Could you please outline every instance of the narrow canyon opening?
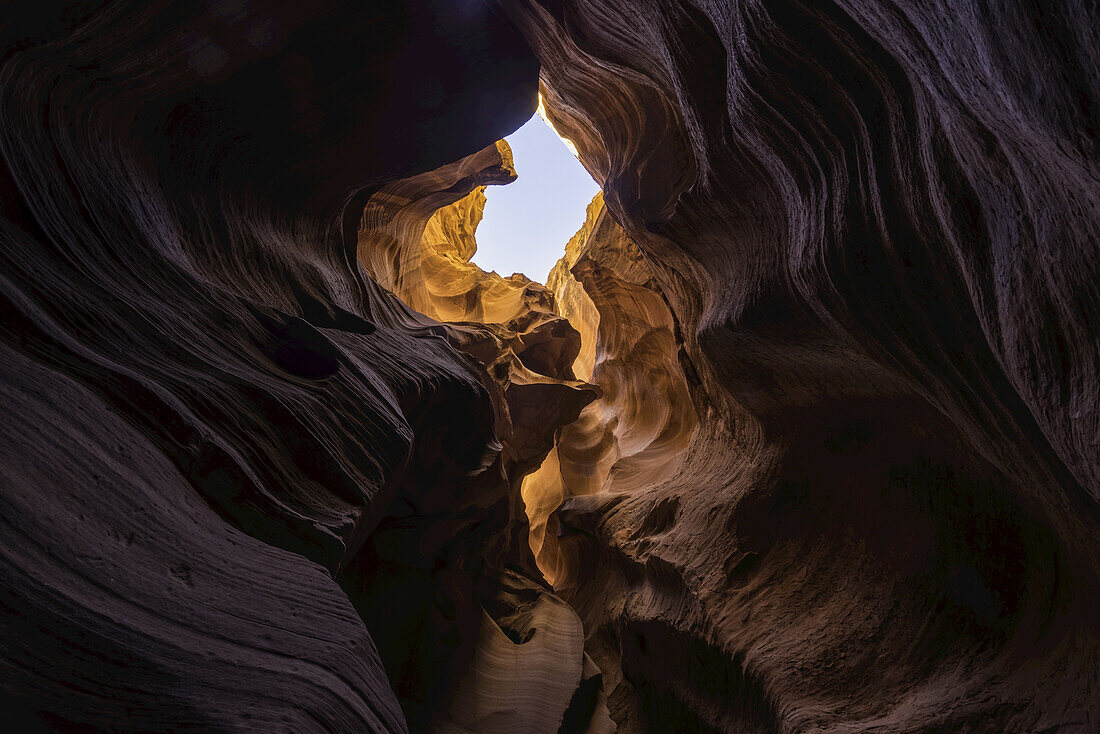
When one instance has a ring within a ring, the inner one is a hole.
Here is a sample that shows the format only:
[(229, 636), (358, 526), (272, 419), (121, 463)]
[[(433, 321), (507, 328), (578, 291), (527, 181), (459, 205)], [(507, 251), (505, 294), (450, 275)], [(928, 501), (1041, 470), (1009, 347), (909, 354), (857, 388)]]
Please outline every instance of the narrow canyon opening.
[(487, 271), (494, 271), (504, 276), (519, 272), (537, 283), (545, 284), (551, 269), (562, 255), (565, 244), (583, 224), (587, 206), (599, 191), (598, 185), (576, 156), (571, 141), (561, 137), (547, 118), (540, 94), (538, 111), (523, 125), (504, 139), (510, 148), (517, 178), (506, 185), (486, 186), (483, 215), (476, 232), (477, 248), (471, 262)]
[[(540, 95), (538, 112), (519, 131), (453, 169), (450, 176), (466, 175), (446, 191), (449, 200), (472, 186), (470, 193), (431, 212), (418, 239), (412, 218), (390, 279), (370, 269), (378, 258), (365, 258), (370, 273), (420, 313), (459, 328), (488, 328), (496, 345), (490, 350), (480, 335), (470, 350), (503, 387), (514, 430), (530, 444), (515, 451), (524, 457), (509, 474), (511, 481), (521, 481), (520, 495), (530, 526), (530, 544), (543, 577), (553, 585), (558, 573), (558, 536), (564, 533), (556, 512), (567, 499), (650, 490), (676, 469), (679, 454), (687, 448), (697, 422), (682, 364), (673, 316), (640, 249), (606, 211), (602, 192), (576, 159), (574, 145), (553, 128)], [(483, 230), (493, 198), (515, 187), (518, 197), (501, 197), (500, 208), (514, 207), (517, 211), (497, 213), (497, 229)], [(649, 524), (668, 525), (674, 520), (677, 500), (660, 501)], [(360, 253), (372, 250), (386, 237), (366, 224), (361, 234)], [(422, 202), (442, 203), (435, 190), (422, 192)], [(522, 191), (523, 176), (534, 178), (534, 184)], [(542, 283), (528, 276), (545, 271)], [(522, 398), (526, 388), (534, 400)]]
[[(1096, 350), (1100, 295), (1096, 3), (845, 0), (377, 0), (367, 3), (138, 0), (8, 0), (0, 31), (0, 720), (16, 731), (144, 731), (609, 734), (1100, 730), (1100, 358)], [(567, 175), (541, 175), (529, 136), (568, 157)], [(508, 198), (528, 181), (544, 188), (525, 204)], [(529, 250), (545, 261), (499, 259)]]

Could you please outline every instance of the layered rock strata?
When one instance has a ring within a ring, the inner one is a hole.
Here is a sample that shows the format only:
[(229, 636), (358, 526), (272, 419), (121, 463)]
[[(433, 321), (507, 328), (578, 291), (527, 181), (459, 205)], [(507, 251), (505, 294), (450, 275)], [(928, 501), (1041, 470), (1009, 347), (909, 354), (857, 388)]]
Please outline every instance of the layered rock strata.
[[(152, 3), (18, 3), (0, 31), (0, 250), (4, 307), (0, 331), (4, 417), (0, 447), (0, 718), (17, 731), (466, 731), (555, 730), (564, 718), (587, 725), (599, 703), (577, 616), (540, 583), (504, 464), (538, 460), (552, 439), (516, 434), (520, 422), (484, 366), (454, 346), (467, 344), (372, 282), (356, 261), (356, 232), (365, 205), (392, 183), (464, 158), (514, 129), (535, 110), (537, 65), (508, 22), (483, 7), (385, 1), (369, 7)], [(546, 377), (555, 390), (579, 393), (568, 421), (590, 391)]]
[[(557, 313), (552, 292), (519, 274), (507, 278), (485, 272), (469, 261), (476, 251), (475, 231), (483, 213), (485, 185), (508, 183), (516, 177), (507, 143), (501, 141), (454, 164), (382, 187), (367, 203), (358, 237), (358, 255), (367, 273), (418, 311), (417, 318), (480, 366), (495, 409), (491, 424), (502, 445), (476, 472), (439, 474), (437, 467), (419, 467), (357, 559), (343, 585), (380, 641), (380, 652), (413, 729), (421, 731), (511, 732), (516, 730), (555, 731), (566, 720), (570, 731), (610, 731), (613, 727), (603, 700), (598, 670), (584, 652), (580, 619), (543, 582), (527, 544), (527, 521), (519, 495), (521, 479), (544, 461), (559, 428), (576, 420), (581, 410), (600, 394), (595, 387), (575, 379), (571, 368), (580, 348), (580, 335)], [(422, 423), (441, 429), (449, 414), (436, 414)], [(465, 456), (461, 446), (444, 447), (456, 458)]]
[(678, 327), (698, 425), (673, 474), (628, 492), (577, 493), (556, 512), (555, 588), (579, 611), (620, 731), (1089, 731), (1100, 721), (1098, 625), (1098, 404), (1096, 339), (1098, 202), (1095, 13), (1082, 1), (1057, 5), (852, 1), (562, 2), (501, 2), (539, 57), (547, 114), (603, 186), (607, 211), (638, 248)]
[[(643, 256), (605, 209), (600, 193), (588, 207), (585, 223), (567, 245), (565, 255), (552, 269), (548, 283), (563, 315), (582, 332), (582, 354), (577, 354), (576, 367), (601, 389), (601, 397), (583, 410), (576, 421), (560, 430), (551, 458), (536, 472), (525, 478), (522, 494), (531, 524), (531, 542), (544, 574), (552, 581), (558, 576), (556, 535), (562, 529), (554, 512), (566, 497), (600, 494), (607, 499), (650, 489), (675, 472), (698, 422), (680, 360), (676, 324)], [(660, 506), (675, 507), (675, 497)]]
[[(1086, 0), (1053, 3), (885, 0), (529, 0), (329, 3), (16, 0), (0, 20), (0, 476), (0, 715), (13, 731), (430, 731), (453, 732), (1094, 731), (1100, 728), (1100, 543), (1100, 400), (1097, 340), (1100, 211), (1098, 17)], [(534, 112), (539, 78), (548, 115), (604, 190), (548, 286), (483, 273), (469, 263), (483, 187), (514, 176), (502, 139)]]

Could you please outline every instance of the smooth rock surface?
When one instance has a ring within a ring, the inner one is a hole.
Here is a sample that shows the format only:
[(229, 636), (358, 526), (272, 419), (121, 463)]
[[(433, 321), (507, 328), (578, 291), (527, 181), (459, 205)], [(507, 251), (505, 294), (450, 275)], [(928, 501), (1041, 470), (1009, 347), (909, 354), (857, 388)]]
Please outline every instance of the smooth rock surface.
[[(371, 634), (342, 587), (368, 537), (420, 470), (462, 476), (485, 472), (483, 457), (500, 453), (485, 370), (437, 336), (423, 319), (364, 277), (354, 258), (355, 226), (367, 196), (383, 182), (427, 171), (478, 150), (512, 131), (535, 110), (537, 64), (509, 24), (487, 9), (388, 1), (353, 7), (334, 4), (7, 3), (0, 39), (0, 234), (4, 416), (0, 496), (0, 695), (12, 730), (406, 731), (406, 719)], [(580, 644), (572, 664), (581, 679)]]
[[(603, 187), (607, 211), (639, 251), (672, 312), (698, 425), (687, 449), (667, 455), (675, 468), (650, 485), (617, 493), (614, 480), (567, 498), (557, 514), (556, 558), (539, 561), (554, 571), (555, 589), (579, 611), (620, 731), (1091, 731), (1100, 723), (1098, 625), (1100, 398), (1095, 317), (1098, 312), (1097, 17), (1091, 4), (768, 0), (674, 2), (502, 2), (542, 62), (542, 92), (550, 118)], [(585, 285), (597, 309), (615, 278)], [(599, 446), (604, 425), (569, 427)]]
[[(14, 0), (0, 14), (0, 665), (0, 717), (11, 731), (731, 732), (1100, 731), (1100, 349), (1099, 23), (1094, 2), (855, 0), (522, 0), (341, 3)], [(604, 189), (547, 285), (482, 272), (470, 263), (485, 187), (515, 177), (503, 139), (534, 112), (540, 83), (547, 114)]]
[(380, 643), (381, 655), (414, 731), (505, 733), (516, 731), (612, 731), (598, 669), (583, 653), (584, 636), (578, 615), (546, 587), (532, 557), (519, 485), (524, 476), (543, 462), (562, 426), (575, 422), (582, 409), (599, 395), (597, 388), (575, 379), (571, 368), (580, 348), (580, 335), (557, 313), (552, 292), (518, 274), (505, 279), (471, 264), (488, 184), (506, 184), (516, 178), (507, 144), (501, 141), (457, 162), (383, 187), (368, 200), (358, 238), (358, 254), (366, 272), (422, 314), (422, 321), (481, 366), (494, 409), (490, 420), (501, 445), (476, 471), (454, 472), (448, 466), (468, 454), (461, 445), (441, 445), (432, 436), (461, 415), (461, 410), (432, 411), (417, 423), (427, 451), (443, 450), (439, 465), (418, 467), (342, 582)]

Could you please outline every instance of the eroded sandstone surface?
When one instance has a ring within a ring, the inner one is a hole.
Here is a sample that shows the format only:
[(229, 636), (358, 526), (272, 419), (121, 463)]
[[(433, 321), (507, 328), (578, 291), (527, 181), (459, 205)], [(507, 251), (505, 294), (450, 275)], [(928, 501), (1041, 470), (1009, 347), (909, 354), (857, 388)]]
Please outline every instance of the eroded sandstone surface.
[[(0, 18), (0, 393), (0, 717), (16, 731), (733, 732), (1094, 731), (1100, 728), (1100, 347), (1097, 13), (1094, 4), (886, 0), (527, 0), (325, 3), (17, 2)], [(539, 88), (550, 119), (603, 189), (545, 285), (472, 265), (485, 188), (525, 174), (501, 140), (534, 112)]]
[[(597, 2), (507, 4), (539, 59), (547, 113), (603, 187), (607, 211), (637, 249), (670, 309), (697, 425), (686, 450), (672, 450), (655, 480), (574, 489), (567, 472), (553, 567), (556, 590), (579, 611), (620, 731), (1089, 730), (1097, 725), (1098, 466), (1097, 218), (1095, 9), (1079, 2), (1051, 5), (882, 2)], [(614, 308), (610, 278), (597, 281), (594, 305)], [(594, 446), (605, 428), (595, 424), (585, 435)]]
[[(495, 412), (486, 419), (501, 445), (475, 469), (438, 475), (436, 467), (419, 467), (342, 581), (379, 643), (382, 658), (413, 730), (486, 732), (555, 731), (568, 716), (578, 731), (611, 731), (613, 726), (603, 702), (594, 664), (584, 652), (583, 629), (575, 611), (549, 591), (528, 548), (527, 520), (520, 497), (520, 480), (544, 461), (558, 429), (577, 420), (580, 411), (600, 394), (598, 388), (576, 379), (571, 368), (580, 348), (580, 335), (556, 310), (552, 293), (518, 273), (507, 278), (485, 272), (469, 261), (476, 250), (475, 232), (483, 211), (486, 185), (508, 183), (516, 177), (507, 143), (500, 141), (456, 163), (382, 187), (367, 203), (358, 236), (358, 255), (366, 273), (420, 313), (419, 319), (481, 370)], [(440, 448), (434, 436), (462, 414), (439, 410), (420, 419), (428, 447)], [(446, 462), (465, 457), (462, 445), (442, 446)]]

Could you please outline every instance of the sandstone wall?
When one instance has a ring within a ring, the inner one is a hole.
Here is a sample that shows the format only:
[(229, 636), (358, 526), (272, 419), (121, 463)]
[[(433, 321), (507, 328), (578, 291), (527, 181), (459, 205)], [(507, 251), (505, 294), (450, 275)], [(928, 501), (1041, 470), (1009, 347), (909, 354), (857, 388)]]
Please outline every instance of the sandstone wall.
[[(501, 2), (538, 55), (547, 114), (603, 186), (607, 212), (636, 247), (671, 310), (699, 423), (673, 474), (627, 492), (585, 487), (559, 509), (554, 588), (579, 611), (621, 731), (926, 730), (1089, 730), (1097, 721), (1098, 498), (1097, 263), (1096, 15), (1087, 3), (923, 3), (879, 1)], [(584, 435), (596, 446), (605, 427), (595, 424)]]
[[(1098, 304), (1098, 23), (1094, 3), (949, 0), (525, 0), (335, 3), (12, 0), (0, 22), (0, 591), (0, 718), (15, 731), (430, 731), (451, 732), (1094, 731), (1100, 728)], [(496, 144), (534, 113), (540, 81), (547, 114), (604, 189), (548, 286), (482, 272), (470, 263), (484, 187), (514, 177), (506, 147)]]

